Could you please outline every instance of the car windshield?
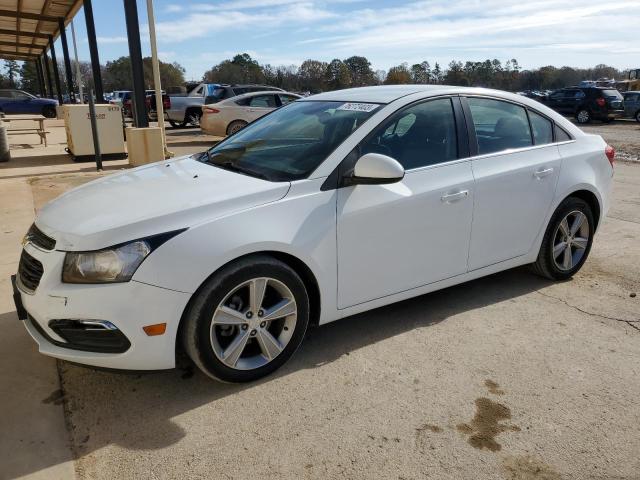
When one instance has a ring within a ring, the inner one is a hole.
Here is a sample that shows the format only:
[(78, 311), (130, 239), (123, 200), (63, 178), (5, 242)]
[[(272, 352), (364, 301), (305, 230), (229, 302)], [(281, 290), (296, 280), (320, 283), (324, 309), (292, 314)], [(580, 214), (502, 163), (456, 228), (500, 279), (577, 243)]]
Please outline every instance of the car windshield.
[(354, 103), (331, 101), (305, 101), (291, 103), (254, 122), (201, 155), (200, 160), (206, 163), (223, 168), (272, 181), (288, 181), (305, 178), (315, 169), (353, 132), (360, 126), (378, 109), (379, 105), (370, 103)]

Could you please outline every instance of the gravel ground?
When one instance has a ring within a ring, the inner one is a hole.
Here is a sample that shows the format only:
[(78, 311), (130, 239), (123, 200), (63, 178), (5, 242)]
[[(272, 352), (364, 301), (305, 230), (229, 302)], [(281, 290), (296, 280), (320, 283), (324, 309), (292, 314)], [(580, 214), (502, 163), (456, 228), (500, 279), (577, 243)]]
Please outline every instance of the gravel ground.
[(585, 132), (600, 135), (611, 145), (616, 149), (616, 154), (617, 160), (640, 162), (640, 123), (632, 120), (620, 120), (609, 124), (595, 122), (585, 126), (580, 126)]
[[(640, 480), (640, 303), (640, 208), (640, 165), (621, 163), (617, 167), (613, 206), (597, 237), (588, 263), (571, 282), (553, 283), (517, 269), (379, 309), (313, 330), (292, 360), (274, 376), (249, 385), (227, 385), (213, 382), (192, 368), (142, 375), (99, 372), (60, 361), (62, 391), (78, 476), (82, 479), (140, 478), (160, 479), (233, 478), (340, 479), (344, 478), (557, 480), (561, 479)], [(62, 176), (31, 182), (37, 205), (77, 182)], [(615, 130), (619, 125), (586, 127)]]

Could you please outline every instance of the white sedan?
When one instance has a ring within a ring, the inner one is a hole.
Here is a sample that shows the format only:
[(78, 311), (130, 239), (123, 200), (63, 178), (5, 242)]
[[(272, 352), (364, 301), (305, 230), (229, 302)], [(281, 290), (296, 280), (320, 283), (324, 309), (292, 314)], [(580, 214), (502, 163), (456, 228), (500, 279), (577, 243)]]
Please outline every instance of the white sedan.
[(227, 99), (217, 103), (204, 105), (202, 109), (202, 115), (200, 119), (200, 127), (205, 133), (216, 136), (225, 136), (233, 134), (240, 130), (253, 121), (276, 109), (303, 97), (299, 95), (287, 92), (276, 92), (265, 91), (261, 92), (252, 92)]
[(294, 354), (310, 325), (321, 325), (364, 311), (525, 264), (550, 279), (563, 280), (575, 275), (587, 259), (597, 228), (608, 210), (615, 152), (598, 136), (586, 134), (562, 117), (534, 100), (499, 91), (459, 87), (406, 85), (361, 88), (324, 93), (294, 102), (253, 123), (205, 152), (114, 174), (72, 190), (42, 208), (26, 238), (14, 286), (17, 311), (42, 353), (77, 363), (123, 369), (163, 369), (175, 367), (176, 350), (183, 350), (208, 376), (231, 382), (251, 381), (274, 371)]

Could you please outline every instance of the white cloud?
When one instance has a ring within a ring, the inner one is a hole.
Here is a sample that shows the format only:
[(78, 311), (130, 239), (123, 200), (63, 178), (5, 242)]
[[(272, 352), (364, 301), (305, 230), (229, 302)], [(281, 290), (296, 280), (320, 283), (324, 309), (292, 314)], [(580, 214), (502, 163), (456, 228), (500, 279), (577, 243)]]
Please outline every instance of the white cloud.
[(164, 8), (164, 12), (169, 13), (178, 13), (183, 11), (183, 7), (181, 5), (173, 4), (169, 4)]
[[(118, 36), (104, 37), (98, 36), (97, 38), (97, 42), (99, 43), (108, 44), (127, 43), (128, 41), (127, 37), (125, 36)], [(88, 38), (86, 41), (88, 42)]]

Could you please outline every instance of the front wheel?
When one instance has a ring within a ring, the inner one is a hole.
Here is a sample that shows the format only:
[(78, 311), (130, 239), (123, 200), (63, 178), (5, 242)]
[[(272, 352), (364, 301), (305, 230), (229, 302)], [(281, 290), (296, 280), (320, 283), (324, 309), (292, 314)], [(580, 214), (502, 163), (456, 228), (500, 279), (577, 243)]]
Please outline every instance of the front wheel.
[(636, 111), (635, 117), (636, 121), (640, 123), (640, 109), (637, 113)]
[(172, 128), (183, 128), (187, 125), (183, 122), (178, 122), (173, 120), (169, 120), (169, 124), (170, 124)]
[(238, 261), (226, 267), (207, 281), (194, 299), (187, 313), (182, 334), (182, 339), (186, 352), (198, 367), (210, 377), (227, 382), (246, 382), (256, 380), (273, 372), (290, 358), (303, 340), (309, 321), (309, 301), (304, 284), (296, 272), (287, 265), (269, 256), (252, 256)]
[(49, 106), (45, 106), (42, 111), (42, 115), (47, 118), (56, 118), (57, 115), (55, 107)]
[(593, 214), (590, 207), (584, 200), (574, 197), (569, 197), (560, 204), (550, 221), (544, 236), (537, 260), (533, 265), (536, 273), (553, 280), (566, 280), (578, 272), (588, 257), (592, 244), (595, 227)]
[(590, 112), (586, 109), (580, 109), (576, 114), (576, 119), (579, 124), (586, 124), (590, 122), (591, 121), (591, 117)]

